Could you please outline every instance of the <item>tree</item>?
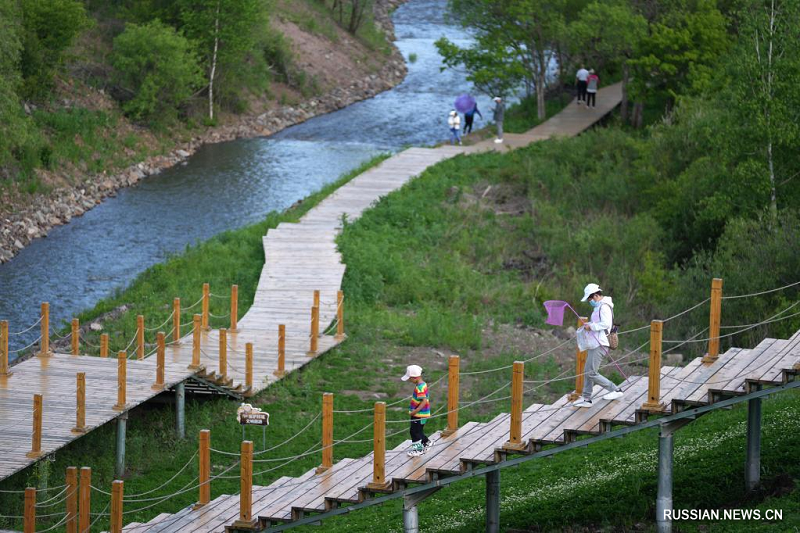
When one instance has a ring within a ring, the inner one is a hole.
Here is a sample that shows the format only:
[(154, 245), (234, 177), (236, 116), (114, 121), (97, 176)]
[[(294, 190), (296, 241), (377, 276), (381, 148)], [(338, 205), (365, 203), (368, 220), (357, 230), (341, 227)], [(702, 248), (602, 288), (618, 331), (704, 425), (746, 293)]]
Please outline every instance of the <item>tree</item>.
[(22, 40), (23, 46), (20, 62), (24, 84), (23, 95), (30, 97), (42, 97), (52, 85), (53, 71), (61, 61), (64, 53), (73, 43), (75, 39), (90, 23), (82, 3), (75, 0), (22, 0), (20, 4), (22, 8)]
[(0, 166), (6, 166), (13, 161), (15, 153), (29, 142), (31, 135), (30, 121), (25, 115), (17, 92), (20, 86), (21, 76), (18, 66), (21, 54), (22, 42), (19, 33), (21, 25), (21, 13), (16, 0), (0, 0)]
[(241, 64), (245, 56), (252, 51), (255, 40), (254, 36), (256, 25), (263, 20), (264, 0), (182, 0), (182, 17), (185, 27), (186, 35), (196, 43), (204, 69), (207, 73), (209, 120), (214, 120), (214, 101), (215, 81), (219, 76), (218, 69), (232, 68)]
[(797, 160), (798, 146), (800, 142), (800, 104), (798, 100), (798, 81), (800, 77), (800, 8), (796, 0), (760, 0), (752, 3), (742, 14), (739, 45), (732, 56), (726, 86), (741, 126), (737, 131), (738, 148), (744, 153), (758, 153), (749, 167), (754, 179), (768, 182), (770, 194), (769, 204), (773, 222), (777, 221), (778, 200), (777, 195), (778, 186), (789, 182), (800, 174), (800, 165)]
[[(627, 120), (628, 112), (628, 86), (630, 82), (630, 60), (636, 56), (641, 42), (647, 32), (647, 20), (641, 15), (635, 12), (630, 3), (622, 0), (594, 1), (581, 11), (578, 19), (569, 26), (568, 33), (574, 46), (594, 56), (586, 58), (600, 70), (605, 62), (619, 63), (622, 71), (622, 88), (621, 117), (623, 122)], [(572, 51), (578, 53), (577, 49)]]
[[(471, 54), (461, 54), (463, 58), (476, 60), (471, 64), (464, 64), (472, 78), (478, 71), (484, 76), (496, 67), (499, 77), (506, 77), (511, 73), (520, 72), (528, 94), (535, 89), (537, 96), (537, 113), (540, 120), (546, 117), (545, 98), (548, 71), (558, 39), (563, 33), (565, 22), (564, 14), (565, 0), (450, 0), (449, 8), (462, 26), (475, 32), (476, 41)], [(444, 56), (445, 65), (453, 65), (459, 59), (458, 47), (445, 40), (440, 40), (439, 50), (450, 55)]]
[(203, 79), (198, 60), (188, 40), (172, 28), (163, 24), (158, 20), (142, 25), (128, 24), (123, 32), (114, 39), (114, 48), (111, 60), (115, 71), (114, 80), (133, 96), (122, 105), (125, 112), (134, 118), (156, 121), (175, 114), (176, 109), (187, 101), (198, 86), (202, 85)]
[(634, 76), (630, 91), (639, 102), (635, 112), (637, 125), (641, 125), (641, 103), (649, 96), (663, 97), (671, 106), (680, 94), (699, 94), (710, 87), (714, 72), (722, 56), (730, 47), (730, 38), (726, 30), (726, 20), (717, 8), (714, 0), (641, 0), (638, 4), (639, 13), (648, 20), (648, 32), (640, 42), (638, 55), (628, 61)]
[(505, 99), (513, 93), (521, 84), (526, 74), (517, 60), (507, 51), (498, 47), (493, 49), (483, 50), (476, 47), (470, 48), (461, 48), (444, 38), (440, 38), (435, 44), (446, 68), (457, 68), (462, 65), (468, 73), (467, 78), (479, 92), (493, 97), (499, 96)]

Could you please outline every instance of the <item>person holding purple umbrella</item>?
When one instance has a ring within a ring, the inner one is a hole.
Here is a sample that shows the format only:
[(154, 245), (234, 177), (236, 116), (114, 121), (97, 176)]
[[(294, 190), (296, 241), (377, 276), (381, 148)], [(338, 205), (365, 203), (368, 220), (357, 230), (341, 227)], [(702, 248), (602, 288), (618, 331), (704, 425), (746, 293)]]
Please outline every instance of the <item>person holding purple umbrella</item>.
[(573, 407), (591, 407), (593, 387), (596, 383), (610, 392), (602, 397), (606, 400), (615, 400), (623, 396), (623, 392), (619, 387), (598, 372), (603, 358), (609, 351), (609, 344), (607, 336), (613, 326), (613, 303), (611, 297), (605, 297), (599, 285), (595, 283), (590, 283), (585, 287), (582, 302), (588, 302), (594, 310), (589, 321), (579, 329), (577, 337), (578, 347), (581, 351), (587, 350), (587, 355), (584, 372), (584, 383), (581, 399), (573, 403)]
[(471, 133), (473, 125), (474, 117), (476, 113), (483, 119), (476, 102), (473, 107), (468, 111), (464, 113), (465, 124), (463, 131), (464, 135)]

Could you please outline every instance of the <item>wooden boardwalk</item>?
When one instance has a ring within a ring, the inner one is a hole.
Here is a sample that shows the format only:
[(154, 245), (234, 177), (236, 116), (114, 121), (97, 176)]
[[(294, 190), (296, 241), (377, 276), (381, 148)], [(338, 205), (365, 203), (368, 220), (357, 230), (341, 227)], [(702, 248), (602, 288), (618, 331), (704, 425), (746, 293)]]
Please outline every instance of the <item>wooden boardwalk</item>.
[[(329, 350), (343, 340), (324, 332), (336, 317), (337, 299), (345, 269), (335, 243), (343, 218), (352, 221), (382, 197), (397, 189), (432, 165), (456, 155), (491, 150), (506, 150), (553, 136), (576, 135), (592, 126), (620, 102), (620, 86), (615, 85), (599, 90), (597, 109), (590, 110), (572, 103), (551, 119), (524, 134), (507, 134), (503, 145), (487, 141), (471, 146), (446, 146), (405, 150), (355, 178), (325, 199), (295, 224), (283, 223), (263, 237), (265, 262), (252, 306), (239, 322), (238, 332), (227, 332), (227, 375), (221, 375), (219, 369), (219, 329), (202, 332), (201, 364), (206, 368), (199, 371), (187, 369), (192, 360), (192, 336), (166, 348), (166, 387), (195, 378), (238, 393), (256, 393), (275, 381), (278, 357), (278, 326), (286, 327), (285, 371), (289, 372), (314, 359), (308, 355), (311, 330), (311, 311), (314, 290), (320, 290), (320, 332), (317, 355)], [(13, 376), (0, 379), (0, 480), (28, 466), (38, 459), (25, 456), (30, 449), (34, 393), (44, 395), (42, 452), (50, 454), (81, 435), (70, 431), (75, 423), (76, 397), (76, 372), (86, 372), (87, 429), (91, 430), (118, 417), (123, 411), (116, 411), (117, 359), (58, 354), (46, 358), (34, 357), (12, 367)], [(151, 357), (141, 361), (130, 359), (127, 364), (127, 410), (150, 399), (159, 392), (151, 388), (155, 378), (155, 358)], [(249, 390), (245, 387), (245, 345), (248, 341), (254, 344), (253, 385)]]
[[(642, 407), (647, 397), (648, 377), (632, 376), (621, 385), (625, 392), (623, 398), (613, 401), (602, 400), (603, 389), (595, 387), (593, 406), (589, 408), (574, 408), (566, 395), (549, 405), (533, 403), (524, 410), (522, 416), (522, 450), (509, 452), (504, 446), (510, 437), (510, 414), (504, 413), (485, 423), (468, 422), (447, 438), (438, 432), (431, 436), (436, 445), (421, 457), (410, 458), (405, 453), (411, 444), (409, 440), (386, 452), (385, 469), (388, 486), (385, 492), (400, 490), (414, 483), (428, 483), (444, 475), (458, 475), (477, 465), (498, 463), (514, 453), (530, 454), (549, 444), (561, 445), (572, 442), (580, 435), (598, 435), (618, 425), (634, 425), (647, 419), (649, 412)], [(800, 370), (800, 330), (789, 340), (766, 339), (753, 349), (731, 348), (713, 363), (704, 365), (699, 357), (684, 367), (661, 367), (661, 400), (665, 405), (664, 414), (674, 413), (686, 407), (709, 404), (727, 396), (744, 395), (756, 386), (785, 384)], [(296, 478), (282, 477), (267, 486), (252, 486), (252, 515), (259, 528), (300, 519), (309, 514), (325, 512), (343, 504), (360, 503), (376, 491), (367, 487), (373, 479), (373, 458), (372, 454), (364, 457), (342, 459), (321, 475), (312, 470)], [(239, 518), (239, 495), (222, 495), (199, 509), (188, 507), (174, 514), (161, 514), (145, 524), (128, 524), (123, 531), (142, 533), (191, 531), (200, 532), (221, 532)]]

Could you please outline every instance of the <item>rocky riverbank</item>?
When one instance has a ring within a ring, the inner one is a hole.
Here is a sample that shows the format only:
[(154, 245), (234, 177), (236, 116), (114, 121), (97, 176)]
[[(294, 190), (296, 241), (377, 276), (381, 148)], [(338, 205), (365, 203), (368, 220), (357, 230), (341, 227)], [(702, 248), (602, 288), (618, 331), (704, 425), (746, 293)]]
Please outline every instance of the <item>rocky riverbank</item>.
[[(136, 185), (139, 181), (184, 161), (204, 144), (223, 142), (241, 138), (271, 135), (285, 128), (342, 108), (358, 101), (370, 98), (399, 84), (404, 78), (407, 71), (404, 59), (398, 50), (392, 46), (392, 52), (378, 72), (353, 80), (349, 86), (336, 88), (322, 95), (313, 97), (297, 105), (285, 105), (257, 115), (242, 115), (226, 124), (209, 129), (189, 140), (176, 146), (168, 154), (155, 156), (113, 173), (88, 176), (80, 183), (73, 187), (58, 188), (46, 194), (38, 194), (24, 206), (12, 206), (10, 212), (0, 214), (2, 225), (0, 232), (0, 263), (7, 262), (35, 239), (45, 237), (53, 227), (68, 223), (73, 217), (80, 216), (122, 188)], [(394, 41), (393, 25), (390, 16), (392, 10), (402, 4), (406, 0), (378, 0), (375, 5), (375, 22)]]

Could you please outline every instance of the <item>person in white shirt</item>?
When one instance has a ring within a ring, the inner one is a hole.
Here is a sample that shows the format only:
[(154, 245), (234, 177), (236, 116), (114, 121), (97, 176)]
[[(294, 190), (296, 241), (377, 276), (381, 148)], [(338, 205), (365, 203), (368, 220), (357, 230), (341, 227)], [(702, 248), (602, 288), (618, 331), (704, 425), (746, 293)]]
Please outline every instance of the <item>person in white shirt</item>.
[(460, 146), (462, 143), (460, 137), (460, 130), (461, 124), (460, 117), (456, 110), (451, 110), (448, 119), (448, 124), (452, 137), (452, 144), (456, 144), (456, 141)]
[(586, 102), (587, 86), (587, 82), (589, 75), (589, 71), (585, 67), (581, 67), (576, 73), (577, 101), (578, 105)]
[(581, 351), (587, 350), (587, 356), (584, 371), (584, 380), (582, 397), (572, 405), (576, 407), (591, 407), (593, 387), (597, 384), (605, 388), (610, 392), (602, 398), (608, 400), (614, 400), (623, 396), (621, 389), (598, 372), (603, 358), (609, 352), (609, 344), (607, 336), (613, 326), (613, 303), (611, 297), (604, 297), (601, 288), (596, 283), (590, 283), (585, 287), (582, 302), (587, 301), (594, 309), (589, 322), (582, 326), (577, 335), (578, 347)]

